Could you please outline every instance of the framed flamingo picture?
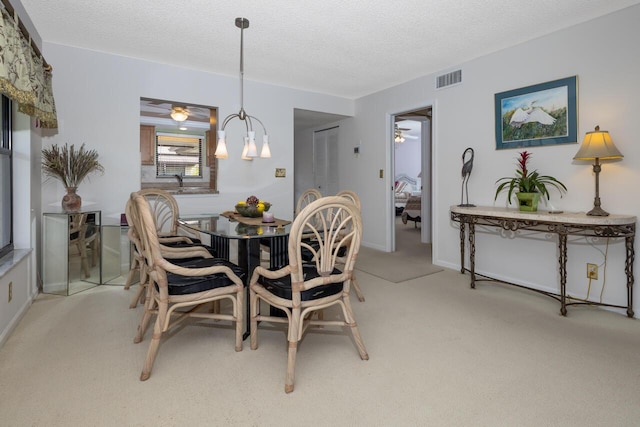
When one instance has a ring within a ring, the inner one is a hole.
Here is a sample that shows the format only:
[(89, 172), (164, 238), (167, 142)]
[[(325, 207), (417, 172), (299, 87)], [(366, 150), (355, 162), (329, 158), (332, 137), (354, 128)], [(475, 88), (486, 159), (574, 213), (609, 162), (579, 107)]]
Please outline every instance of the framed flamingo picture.
[(495, 119), (496, 149), (518, 148), (573, 143), (577, 143), (577, 76), (556, 80), (495, 94)]

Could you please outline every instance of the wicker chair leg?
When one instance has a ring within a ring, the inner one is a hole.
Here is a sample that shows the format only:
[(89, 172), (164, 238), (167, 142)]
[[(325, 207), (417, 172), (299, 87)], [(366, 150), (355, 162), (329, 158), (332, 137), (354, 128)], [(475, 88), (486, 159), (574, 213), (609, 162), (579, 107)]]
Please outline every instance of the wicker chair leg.
[(236, 294), (235, 319), (236, 317), (236, 336), (235, 351), (237, 352), (242, 351), (243, 347), (243, 333), (244, 303), (244, 289), (240, 289)]
[(257, 295), (254, 291), (250, 291), (250, 319), (246, 319), (250, 322), (250, 348), (255, 351), (258, 347), (257, 334), (257, 328), (258, 324), (257, 320), (259, 299)]
[(352, 282), (353, 288), (360, 302), (364, 302), (365, 300), (365, 298), (359, 285), (355, 277), (355, 275), (352, 279)]
[(344, 312), (345, 320), (350, 328), (353, 337), (358, 351), (360, 356), (362, 360), (369, 360), (369, 357), (358, 329), (353, 312), (349, 299), (345, 298), (343, 299), (344, 305)]
[(137, 333), (134, 339), (134, 343), (138, 343), (141, 342), (148, 327), (151, 317), (151, 311), (155, 305), (155, 301), (152, 296), (147, 294), (147, 300), (145, 301), (143, 315), (140, 324), (139, 324)]
[(130, 270), (127, 276), (127, 279), (124, 286), (124, 289), (127, 290), (129, 289), (133, 282), (134, 276), (136, 271), (139, 270), (139, 261), (136, 259), (134, 259)]
[(153, 366), (158, 350), (164, 322), (167, 315), (167, 303), (160, 303), (159, 312), (155, 322), (154, 331), (143, 367), (140, 378), (141, 381), (145, 381), (150, 377)]
[(138, 304), (144, 304), (145, 302), (146, 292), (144, 291), (149, 289), (147, 286), (148, 276), (145, 269), (143, 265), (139, 265), (138, 269), (139, 273), (139, 288), (135, 295), (130, 304), (130, 308), (136, 308)]
[(288, 393), (292, 392), (294, 389), (295, 363), (298, 341), (289, 341), (288, 353), (287, 364), (287, 370), (285, 380), (285, 392)]
[(139, 285), (139, 287), (136, 292), (130, 303), (129, 307), (130, 309), (134, 309), (137, 307), (138, 303), (144, 303), (145, 300), (144, 293), (146, 286), (142, 281)]

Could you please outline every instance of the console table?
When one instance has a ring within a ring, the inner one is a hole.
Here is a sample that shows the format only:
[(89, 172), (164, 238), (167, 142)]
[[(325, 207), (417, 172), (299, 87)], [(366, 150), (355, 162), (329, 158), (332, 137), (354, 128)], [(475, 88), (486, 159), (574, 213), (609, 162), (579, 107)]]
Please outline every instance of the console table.
[[(460, 224), (461, 273), (469, 271), (471, 276), (470, 288), (475, 288), (475, 282), (479, 280), (496, 281), (536, 291), (558, 300), (561, 305), (561, 314), (566, 315), (568, 305), (586, 304), (606, 306), (626, 309), (627, 317), (633, 317), (633, 297), (632, 293), (634, 281), (633, 271), (636, 216), (612, 215), (604, 217), (587, 216), (583, 213), (552, 213), (544, 211), (534, 212), (524, 212), (514, 209), (494, 207), (467, 207), (451, 206), (450, 211), (451, 220)], [(560, 294), (553, 293), (507, 282), (475, 273), (475, 225), (493, 226), (509, 231), (526, 230), (558, 234), (560, 286)], [(588, 301), (577, 301), (567, 302), (566, 291), (567, 235), (602, 237), (615, 237), (624, 238), (626, 251), (625, 270), (627, 281), (627, 307), (622, 306)], [(469, 254), (469, 269), (464, 268), (465, 251), (464, 246), (466, 228), (468, 228)], [(481, 279), (475, 278), (482, 275)]]

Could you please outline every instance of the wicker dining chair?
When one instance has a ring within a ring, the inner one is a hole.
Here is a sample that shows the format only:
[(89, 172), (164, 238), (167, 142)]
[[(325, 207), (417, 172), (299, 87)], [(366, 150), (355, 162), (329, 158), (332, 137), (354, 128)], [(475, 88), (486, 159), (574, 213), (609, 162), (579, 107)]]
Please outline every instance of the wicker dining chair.
[[(235, 324), (235, 351), (242, 351), (244, 286), (245, 272), (235, 264), (219, 258), (194, 258), (179, 265), (165, 258), (161, 250), (155, 223), (148, 201), (140, 194), (132, 193), (130, 198), (129, 213), (135, 231), (139, 233), (138, 250), (142, 254), (148, 280), (148, 285), (150, 296), (145, 303), (142, 321), (135, 342), (140, 341), (152, 315), (156, 315), (153, 334), (140, 378), (143, 382), (150, 377), (162, 335), (175, 325), (190, 317), (230, 321)], [(211, 303), (225, 299), (231, 302), (231, 313), (221, 313), (205, 307)], [(184, 256), (191, 255), (182, 250)], [(196, 246), (195, 251), (202, 249)]]
[(294, 218), (309, 204), (314, 201), (322, 198), (322, 194), (317, 190), (313, 188), (311, 188), (304, 191), (300, 196), (297, 201), (295, 210), (294, 214)]
[[(251, 349), (257, 349), (258, 322), (288, 323), (288, 350), (285, 392), (293, 392), (295, 364), (298, 344), (309, 326), (348, 326), (352, 334), (361, 359), (365, 360), (369, 358), (355, 320), (349, 297), (354, 265), (360, 246), (362, 231), (361, 215), (356, 206), (344, 197), (332, 196), (322, 198), (309, 204), (300, 212), (293, 222), (288, 242), (289, 264), (281, 269), (272, 271), (259, 266), (254, 270), (250, 283), (250, 307), (251, 311), (250, 326)], [(313, 315), (315, 311), (323, 310), (337, 304), (342, 310), (343, 320), (330, 320), (318, 319)], [(285, 312), (286, 317), (262, 315), (259, 308), (262, 301)], [(344, 246), (346, 250), (342, 271), (337, 268), (337, 254)], [(301, 254), (303, 248), (314, 253), (313, 261), (309, 264), (303, 261)], [(307, 235), (314, 235), (314, 245), (308, 244)], [(348, 230), (347, 235), (342, 232)]]
[[(361, 204), (359, 196), (354, 191), (348, 190), (342, 190), (335, 195), (338, 196), (345, 197), (355, 204), (359, 211), (361, 212)], [(352, 280), (352, 284), (355, 292), (359, 301), (364, 302), (365, 298), (363, 293), (361, 289), (355, 276), (355, 271)]]
[[(160, 189), (153, 188), (140, 190), (138, 193), (148, 200), (155, 222), (159, 240), (165, 247), (170, 246), (178, 247), (183, 246), (189, 246), (200, 243), (199, 236), (194, 235), (190, 230), (181, 226), (178, 221), (179, 215), (179, 210), (178, 205), (174, 197), (169, 193)], [(141, 254), (136, 254), (134, 250), (131, 266), (123, 289), (128, 290), (133, 282), (137, 271), (140, 280), (138, 290), (130, 302), (130, 308), (135, 308), (139, 302), (143, 302), (146, 283), (143, 279), (144, 273), (141, 269)]]
[[(128, 237), (133, 247), (133, 252), (134, 261), (137, 262), (140, 274), (138, 296), (131, 303), (130, 308), (135, 308), (139, 298), (145, 307), (152, 302), (152, 295), (151, 290), (148, 286), (149, 278), (143, 252), (143, 248), (141, 234), (138, 229), (137, 222), (133, 208), (134, 206), (130, 197), (125, 207), (125, 214), (129, 224)], [(174, 263), (180, 265), (187, 263), (199, 258), (213, 258), (211, 252), (201, 245), (196, 244), (180, 246), (166, 246), (160, 243), (159, 245), (161, 253), (165, 259), (169, 259)], [(141, 341), (148, 325), (150, 317), (145, 315), (150, 313), (155, 314), (157, 311), (151, 306), (144, 311), (133, 342), (137, 343)]]
[[(310, 203), (322, 197), (321, 193), (317, 189), (311, 188), (304, 191), (298, 199), (296, 205), (294, 215), (294, 219), (296, 215), (297, 216), (300, 211)], [(271, 239), (260, 239), (261, 260), (268, 261), (268, 258), (263, 258), (262, 253), (270, 254), (271, 250)]]

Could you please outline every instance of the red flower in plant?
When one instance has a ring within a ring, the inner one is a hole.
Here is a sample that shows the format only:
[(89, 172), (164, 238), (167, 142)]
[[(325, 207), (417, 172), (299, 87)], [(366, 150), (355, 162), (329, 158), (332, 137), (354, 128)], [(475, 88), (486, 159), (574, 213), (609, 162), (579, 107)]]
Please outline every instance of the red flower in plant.
[(518, 164), (521, 171), (523, 177), (526, 177), (528, 173), (527, 166), (528, 161), (532, 154), (527, 151), (523, 151), (521, 152), (520, 153), (520, 157), (518, 160)]

